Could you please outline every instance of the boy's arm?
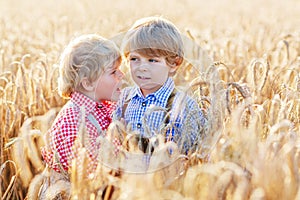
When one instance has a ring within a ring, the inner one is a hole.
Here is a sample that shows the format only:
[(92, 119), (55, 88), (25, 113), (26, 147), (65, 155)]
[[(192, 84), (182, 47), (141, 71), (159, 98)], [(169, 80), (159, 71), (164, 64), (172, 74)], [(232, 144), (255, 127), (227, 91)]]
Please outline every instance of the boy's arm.
[(177, 142), (180, 148), (184, 153), (188, 153), (190, 151), (195, 151), (201, 144), (202, 139), (205, 135), (204, 130), (205, 125), (206, 127), (207, 121), (207, 120), (204, 115), (196, 101), (195, 101), (189, 97), (186, 97), (188, 98), (184, 101), (183, 101), (185, 105), (180, 106), (184, 107), (177, 118), (177, 127), (175, 130), (177, 129), (177, 134), (174, 135)]
[(207, 119), (205, 117), (198, 104), (194, 101), (193, 100), (187, 111), (187, 115), (185, 119), (186, 122), (183, 123), (186, 127), (183, 128), (186, 129), (187, 133), (190, 133), (189, 138), (190, 138), (186, 148), (190, 150), (195, 151), (201, 145), (203, 138), (205, 135), (204, 129), (207, 123)]
[(78, 127), (78, 126), (79, 125), (66, 123), (61, 126), (59, 131), (57, 133), (54, 140), (56, 149), (56, 153), (58, 154), (60, 159), (59, 160), (60, 163), (64, 168), (66, 171), (70, 167), (71, 161), (75, 156), (74, 153), (74, 144), (77, 137)]

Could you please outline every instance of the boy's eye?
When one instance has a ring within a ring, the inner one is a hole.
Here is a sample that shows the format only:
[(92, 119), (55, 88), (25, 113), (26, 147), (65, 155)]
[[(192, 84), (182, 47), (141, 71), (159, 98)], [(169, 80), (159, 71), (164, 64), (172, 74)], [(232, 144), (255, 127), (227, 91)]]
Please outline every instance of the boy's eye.
[(132, 57), (128, 60), (133, 61), (137, 61), (138, 59), (134, 57)]
[(160, 61), (157, 59), (149, 59), (149, 62), (155, 62), (153, 63), (158, 62)]

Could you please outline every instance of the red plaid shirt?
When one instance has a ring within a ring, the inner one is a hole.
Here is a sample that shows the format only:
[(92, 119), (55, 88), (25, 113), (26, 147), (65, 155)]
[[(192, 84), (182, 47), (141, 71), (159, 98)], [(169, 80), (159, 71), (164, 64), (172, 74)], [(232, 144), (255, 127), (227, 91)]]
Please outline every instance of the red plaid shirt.
[[(77, 138), (80, 127), (83, 124), (85, 128), (84, 146), (87, 150), (89, 162), (88, 171), (94, 171), (97, 166), (97, 158), (100, 145), (97, 139), (101, 133), (106, 134), (98, 129), (106, 130), (111, 122), (111, 116), (112, 112), (115, 108), (115, 104), (111, 102), (107, 101), (100, 103), (94, 101), (81, 93), (75, 92), (71, 95), (70, 101), (61, 109), (51, 128), (46, 135), (46, 140), (47, 146), (42, 148), (42, 157), (47, 164), (56, 171), (60, 173), (60, 165), (64, 170), (68, 170), (72, 160), (77, 154), (76, 148), (74, 148), (75, 139)], [(85, 121), (82, 123), (83, 113)], [(96, 126), (94, 122), (98, 122)], [(84, 112), (81, 111), (84, 107)], [(90, 115), (92, 115), (92, 121)]]

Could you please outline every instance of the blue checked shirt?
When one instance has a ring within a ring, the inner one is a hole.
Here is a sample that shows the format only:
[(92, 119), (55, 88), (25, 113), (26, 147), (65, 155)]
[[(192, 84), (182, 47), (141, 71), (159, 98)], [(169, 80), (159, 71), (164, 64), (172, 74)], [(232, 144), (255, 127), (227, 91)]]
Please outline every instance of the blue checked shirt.
[[(166, 116), (167, 112), (166, 109), (168, 100), (175, 87), (174, 82), (172, 78), (168, 78), (164, 85), (157, 91), (144, 97), (138, 87), (128, 87), (123, 89), (122, 93), (115, 112), (114, 113), (114, 119), (120, 120), (123, 117), (127, 125), (128, 123), (131, 131), (135, 131), (145, 137), (151, 137), (160, 133), (166, 133), (166, 138), (182, 145), (183, 150), (187, 151), (197, 142), (201, 142), (201, 133), (206, 122), (206, 119), (200, 109), (196, 101), (182, 92), (176, 92), (172, 105), (171, 112), (167, 113), (169, 114), (168, 127), (166, 132)], [(125, 103), (127, 106), (124, 114), (123, 112), (122, 114)]]

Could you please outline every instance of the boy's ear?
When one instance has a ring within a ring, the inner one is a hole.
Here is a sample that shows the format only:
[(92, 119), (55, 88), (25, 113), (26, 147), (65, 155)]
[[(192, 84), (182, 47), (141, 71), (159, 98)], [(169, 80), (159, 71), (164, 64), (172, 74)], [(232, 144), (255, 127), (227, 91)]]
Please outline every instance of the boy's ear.
[(176, 56), (174, 60), (170, 65), (172, 67), (180, 66), (182, 64), (183, 60), (183, 58), (178, 56)]
[(83, 88), (87, 91), (93, 91), (94, 89), (94, 84), (90, 82), (87, 78), (83, 78), (81, 82)]
[(183, 62), (183, 58), (178, 56), (177, 56), (174, 61), (174, 62), (170, 64), (171, 68), (170, 71), (171, 73), (175, 72), (182, 63)]
[(181, 57), (177, 56), (175, 59), (175, 63), (178, 67), (179, 66), (181, 65), (183, 61), (183, 57)]

